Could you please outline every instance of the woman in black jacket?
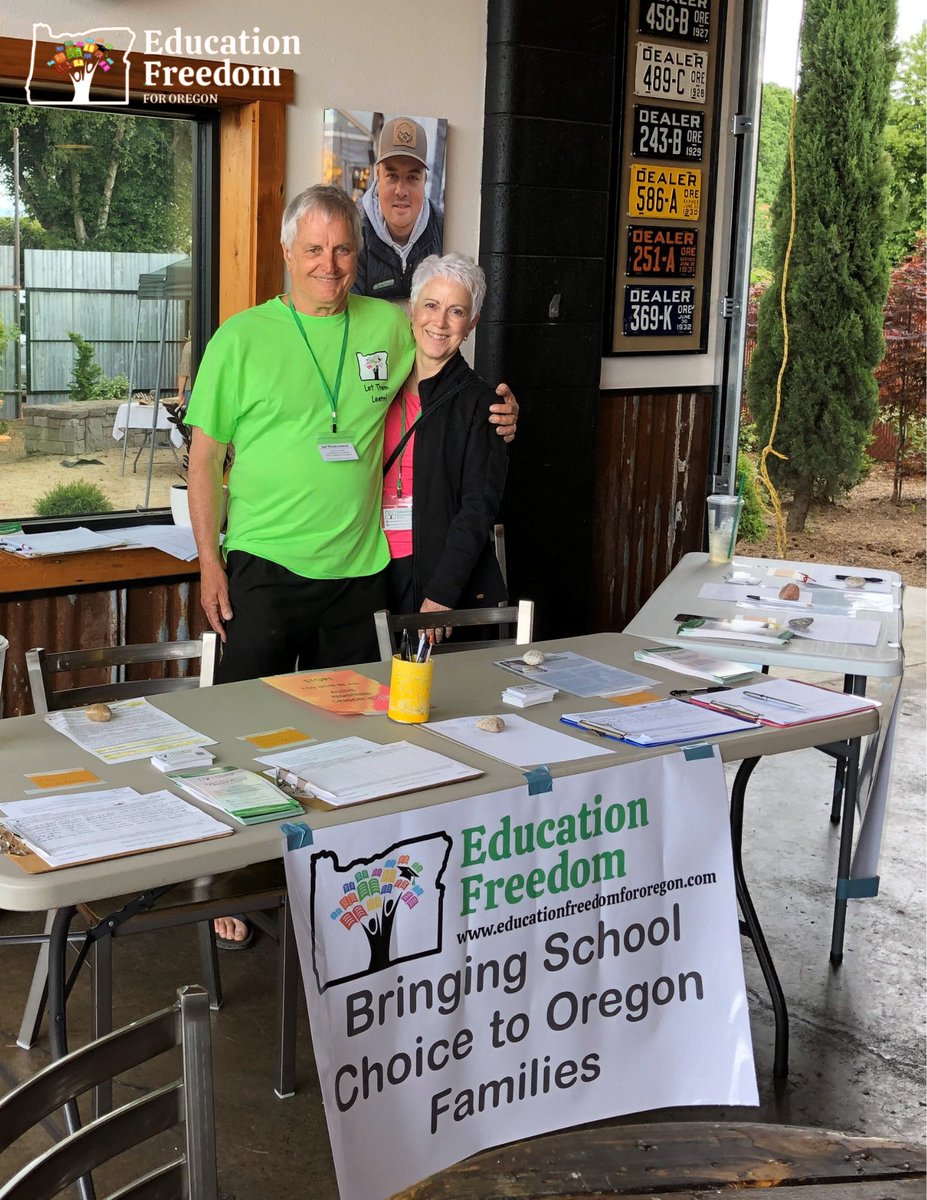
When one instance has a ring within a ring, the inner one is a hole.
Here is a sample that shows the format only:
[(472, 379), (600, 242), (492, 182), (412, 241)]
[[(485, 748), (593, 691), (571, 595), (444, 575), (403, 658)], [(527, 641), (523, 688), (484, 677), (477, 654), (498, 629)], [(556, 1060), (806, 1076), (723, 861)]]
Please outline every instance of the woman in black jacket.
[(390, 584), (392, 612), (439, 612), (446, 609), (496, 605), (506, 599), (504, 582), (488, 536), (503, 494), (508, 451), (488, 420), (489, 406), (499, 400), (490, 386), (471, 370), (458, 350), (477, 323), (485, 290), (485, 275), (472, 259), (454, 254), (424, 258), (414, 273), (411, 291), (411, 318), (417, 353), (412, 373), (391, 406), (386, 425), (383, 507), (383, 524), (391, 549)]

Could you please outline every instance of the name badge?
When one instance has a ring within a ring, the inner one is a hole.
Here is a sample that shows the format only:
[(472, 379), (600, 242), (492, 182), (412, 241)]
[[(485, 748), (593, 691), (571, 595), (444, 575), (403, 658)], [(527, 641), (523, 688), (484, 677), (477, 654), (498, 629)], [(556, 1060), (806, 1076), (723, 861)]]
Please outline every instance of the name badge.
[(350, 434), (345, 435), (330, 435), (326, 437), (320, 437), (317, 444), (320, 455), (324, 462), (341, 462), (356, 461), (360, 458)]
[(382, 507), (382, 528), (386, 531), (403, 531), (412, 529), (412, 502), (410, 497), (409, 499), (398, 499)]

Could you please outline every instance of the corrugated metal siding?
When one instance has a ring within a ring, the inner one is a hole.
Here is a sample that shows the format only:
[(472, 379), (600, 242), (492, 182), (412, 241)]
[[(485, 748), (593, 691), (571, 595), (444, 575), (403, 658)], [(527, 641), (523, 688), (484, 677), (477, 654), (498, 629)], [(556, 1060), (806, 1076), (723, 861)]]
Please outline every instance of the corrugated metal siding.
[[(46, 403), (66, 399), (75, 349), (66, 334), (76, 332), (96, 346), (96, 360), (107, 375), (128, 374), (137, 320), (139, 344), (132, 386), (138, 389), (152, 390), (157, 380), (157, 360), (164, 302), (156, 300), (136, 301), (139, 274), (156, 271), (181, 257), (178, 253), (135, 253), (64, 250), (25, 250), (24, 255), (30, 394), (59, 393), (41, 396)], [(173, 391), (185, 335), (186, 305), (184, 301), (168, 300), (166, 342), (161, 373), (161, 388)]]
[[(7, 717), (33, 712), (24, 655), (28, 649), (41, 646), (51, 651), (181, 639), (200, 635), (206, 623), (199, 606), (199, 580), (134, 585), (122, 588), (33, 595), (20, 598), (0, 598), (0, 631), (9, 641), (0, 715)], [(57, 676), (56, 684), (63, 687), (106, 681), (106, 673), (97, 671)], [(174, 663), (166, 669), (160, 665), (134, 668), (135, 672), (155, 676), (195, 673), (187, 663)]]
[(594, 566), (591, 620), (593, 631), (622, 630), (685, 553), (702, 549), (712, 399), (712, 393), (674, 393), (602, 394), (597, 433), (597, 474), (593, 552)]

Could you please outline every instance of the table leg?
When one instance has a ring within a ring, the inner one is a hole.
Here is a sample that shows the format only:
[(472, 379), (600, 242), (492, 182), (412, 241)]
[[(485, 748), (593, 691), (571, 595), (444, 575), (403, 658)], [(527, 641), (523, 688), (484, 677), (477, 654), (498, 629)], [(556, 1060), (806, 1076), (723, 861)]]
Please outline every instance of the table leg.
[[(842, 962), (848, 896), (846, 891), (849, 882), (854, 824), (859, 788), (859, 771), (861, 740), (855, 739), (847, 743), (844, 796), (839, 851), (830, 961), (835, 966)], [(848, 690), (852, 695), (864, 696), (866, 692), (866, 676), (848, 676)]]
[[(843, 798), (845, 787), (845, 759), (837, 758), (832, 800), (832, 806), (830, 818), (832, 824), (836, 825), (840, 823)], [(854, 691), (854, 677), (845, 673), (844, 680), (844, 693), (850, 693)]]
[[(52, 1060), (57, 1060), (67, 1054), (66, 1006), (67, 996), (66, 969), (66, 955), (70, 925), (76, 913), (76, 905), (57, 910), (52, 925), (49, 943), (48, 972), (48, 1015), (49, 1037)], [(81, 1128), (80, 1117), (76, 1102), (72, 1100), (65, 1103), (62, 1109), (68, 1134), (73, 1133)], [(77, 1179), (78, 1192), (81, 1200), (95, 1200), (95, 1191), (90, 1175)]]
[(745, 879), (742, 860), (743, 815), (747, 784), (760, 758), (752, 758), (741, 761), (732, 790), (730, 818), (736, 896), (743, 916), (743, 929), (752, 942), (770, 995), (775, 1023), (774, 1077), (783, 1078), (788, 1076), (789, 1034), (788, 1014), (784, 994)]

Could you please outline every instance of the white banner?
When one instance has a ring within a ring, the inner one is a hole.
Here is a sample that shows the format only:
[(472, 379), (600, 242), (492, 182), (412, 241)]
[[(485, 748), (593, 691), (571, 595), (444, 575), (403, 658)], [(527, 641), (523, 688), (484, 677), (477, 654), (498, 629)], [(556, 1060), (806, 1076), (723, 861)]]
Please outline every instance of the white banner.
[(380, 1200), (438, 1170), (489, 1146), (619, 1114), (677, 1105), (758, 1104), (734, 891), (726, 791), (718, 752), (690, 761), (681, 753), (555, 780), (552, 793), (529, 795), (528, 787), (319, 830), (314, 845), (285, 853), (289, 891), (310, 1013), (312, 1035), (342, 1200)]

